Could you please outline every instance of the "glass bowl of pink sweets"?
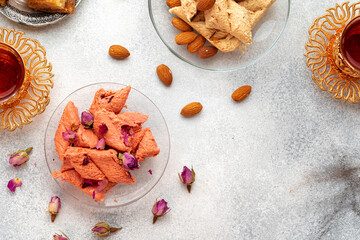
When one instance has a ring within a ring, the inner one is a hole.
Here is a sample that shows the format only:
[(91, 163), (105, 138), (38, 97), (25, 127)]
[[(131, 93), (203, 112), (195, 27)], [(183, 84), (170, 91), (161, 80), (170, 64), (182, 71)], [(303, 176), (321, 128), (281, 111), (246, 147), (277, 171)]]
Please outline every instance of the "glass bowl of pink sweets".
[(170, 145), (170, 137), (166, 122), (161, 112), (149, 98), (139, 91), (131, 87), (116, 83), (96, 83), (81, 88), (75, 91), (63, 100), (55, 110), (50, 119), (45, 134), (45, 156), (50, 173), (62, 190), (87, 205), (106, 208), (123, 206), (138, 200), (151, 191), (161, 178), (169, 161)]

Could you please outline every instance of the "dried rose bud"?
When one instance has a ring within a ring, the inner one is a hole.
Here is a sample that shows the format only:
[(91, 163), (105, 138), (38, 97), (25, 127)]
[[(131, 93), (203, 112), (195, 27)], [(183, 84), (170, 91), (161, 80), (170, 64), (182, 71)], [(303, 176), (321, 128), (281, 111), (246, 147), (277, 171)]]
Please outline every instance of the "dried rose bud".
[(83, 113), (82, 111), (81, 118), (81, 123), (87, 128), (91, 128), (93, 124), (94, 120), (94, 119), (93, 115), (89, 112), (88, 111), (84, 111)]
[(163, 216), (169, 212), (170, 210), (167, 205), (167, 202), (163, 199), (161, 200), (156, 202), (153, 207), (152, 210), (153, 216), (154, 214), (153, 221), (153, 225), (156, 222), (157, 218)]
[[(124, 133), (126, 134), (123, 136), (125, 146), (129, 147), (130, 146), (129, 143), (128, 134)], [(122, 139), (122, 137), (119, 138)]]
[(191, 191), (191, 184), (195, 182), (195, 175), (196, 175), (192, 167), (191, 171), (188, 167), (184, 166), (181, 175), (180, 173), (178, 174), (179, 176), (180, 181), (184, 184), (187, 185), (188, 192), (190, 193)]
[(96, 146), (96, 149), (99, 150), (104, 150), (105, 148), (105, 139), (103, 138), (101, 139), (100, 139)]
[(101, 237), (108, 237), (111, 232), (115, 232), (122, 229), (122, 227), (118, 228), (114, 228), (109, 226), (107, 223), (103, 222), (98, 222), (92, 229), (92, 231), (96, 236)]
[(55, 219), (57, 214), (58, 213), (61, 206), (61, 201), (59, 197), (57, 196), (53, 196), (55, 197), (52, 197), (49, 203), (48, 210), (48, 211), (51, 215), (51, 220), (53, 223)]
[(68, 236), (64, 233), (62, 231), (62, 235), (60, 234), (55, 233), (53, 236), (53, 240), (70, 240)]
[(123, 167), (124, 165), (125, 169), (130, 170), (139, 169), (139, 166), (137, 158), (130, 154), (126, 152), (123, 155), (122, 159)]
[(11, 192), (15, 192), (15, 191), (17, 187), (21, 187), (22, 185), (22, 183), (20, 179), (19, 178), (15, 178), (13, 179), (12, 179), (9, 181), (7, 186)]
[(9, 161), (9, 163), (15, 167), (18, 167), (25, 163), (29, 160), (29, 155), (31, 152), (33, 148), (31, 147), (25, 150), (20, 150), (15, 153), (11, 154)]
[(76, 131), (70, 130), (66, 131), (68, 132), (62, 132), (63, 139), (66, 139), (64, 140), (71, 142), (69, 143), (74, 143), (76, 139)]
[(97, 191), (100, 192), (106, 188), (108, 184), (108, 180), (106, 179), (98, 181)]

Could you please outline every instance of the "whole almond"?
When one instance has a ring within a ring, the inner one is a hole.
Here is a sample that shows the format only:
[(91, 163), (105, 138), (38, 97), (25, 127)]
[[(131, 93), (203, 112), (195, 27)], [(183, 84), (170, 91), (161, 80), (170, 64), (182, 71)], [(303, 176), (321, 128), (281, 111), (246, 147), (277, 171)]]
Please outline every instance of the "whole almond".
[(213, 6), (215, 2), (215, 0), (199, 0), (197, 6), (197, 10), (200, 11), (204, 11), (208, 10), (213, 7)]
[(206, 40), (202, 35), (198, 35), (195, 39), (195, 40), (188, 44), (187, 49), (190, 53), (193, 53), (197, 51), (205, 44)]
[(197, 36), (197, 34), (193, 32), (184, 32), (177, 34), (175, 38), (175, 42), (179, 45), (185, 45), (191, 43)]
[(109, 55), (114, 58), (117, 59), (122, 59), (126, 58), (130, 56), (130, 52), (125, 48), (119, 45), (112, 45), (109, 49)]
[(171, 8), (181, 6), (181, 0), (166, 0), (166, 3), (169, 8)]
[(252, 87), (248, 85), (244, 85), (246, 86), (243, 86), (234, 91), (232, 95), (232, 99), (235, 101), (239, 102), (243, 100), (250, 94)]
[(204, 59), (209, 58), (215, 55), (218, 51), (218, 49), (216, 47), (212, 46), (204, 46), (202, 47), (198, 50), (198, 54), (200, 58)]
[(183, 32), (191, 32), (193, 30), (191, 26), (181, 19), (176, 17), (173, 17), (172, 22), (173, 26), (177, 29)]
[(201, 103), (197, 102), (193, 102), (188, 104), (181, 110), (181, 115), (186, 116), (192, 116), (197, 114), (202, 110), (203, 106), (202, 107)]
[(170, 86), (172, 82), (173, 78), (172, 73), (169, 67), (163, 64), (157, 67), (157, 74), (159, 78), (166, 86)]

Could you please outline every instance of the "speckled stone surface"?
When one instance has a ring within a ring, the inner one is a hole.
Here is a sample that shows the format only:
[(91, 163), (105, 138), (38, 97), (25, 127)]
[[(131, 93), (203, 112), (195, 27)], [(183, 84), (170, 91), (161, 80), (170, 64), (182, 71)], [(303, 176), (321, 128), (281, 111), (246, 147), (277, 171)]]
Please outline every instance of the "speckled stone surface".
[[(360, 153), (358, 141), (360, 136), (359, 105), (344, 104), (331, 98), (329, 94), (319, 91), (312, 81), (310, 72), (305, 65), (304, 49), (309, 27), (314, 19), (335, 3), (330, 0), (314, 1), (308, 0), (292, 2), (290, 18), (285, 32), (270, 54), (246, 69), (227, 73), (215, 73), (197, 69), (177, 59), (164, 45), (156, 34), (150, 21), (146, 1), (122, 0), (83, 1), (75, 14), (54, 25), (42, 28), (27, 27), (12, 22), (0, 15), (0, 26), (23, 31), (30, 37), (38, 39), (47, 50), (47, 55), (53, 66), (55, 86), (51, 93), (51, 103), (43, 114), (37, 117), (33, 123), (20, 131), (10, 132), (0, 132), (0, 155), (2, 162), (0, 169), (0, 180), (2, 192), (0, 196), (0, 239), (8, 240), (37, 239), (52, 239), (52, 233), (62, 230), (73, 240), (96, 239), (90, 232), (91, 226), (100, 220), (125, 228), (108, 239), (359, 239), (360, 233)], [(170, 162), (164, 176), (155, 188), (141, 200), (122, 208), (103, 210), (84, 206), (62, 193), (51, 177), (45, 162), (43, 145), (44, 132), (51, 114), (59, 103), (74, 90), (88, 84), (103, 81), (113, 81), (132, 85), (150, 97), (164, 114), (170, 129), (172, 146)], [(34, 148), (30, 161), (20, 169), (15, 169), (8, 164), (8, 154), (31, 144)], [(197, 173), (197, 180), (190, 195), (181, 184), (177, 176), (183, 165), (193, 165)], [(155, 198), (164, 197), (173, 211), (153, 225), (151, 210)], [(173, 70), (174, 81), (170, 89), (161, 84), (155, 73), (155, 66), (165, 63)], [(115, 43), (126, 46), (131, 52), (131, 58), (121, 62), (110, 59), (107, 53), (108, 47)], [(201, 114), (191, 119), (185, 119), (178, 114), (182, 106), (192, 101), (199, 101), (205, 106)], [(49, 215), (45, 213), (49, 200), (52, 195), (59, 195), (64, 203), (55, 223), (51, 223)], [(234, 103), (230, 97), (234, 89), (249, 83), (253, 88), (251, 95), (241, 104)], [(13, 177), (21, 178), (24, 185), (13, 194), (8, 191), (6, 184)]]

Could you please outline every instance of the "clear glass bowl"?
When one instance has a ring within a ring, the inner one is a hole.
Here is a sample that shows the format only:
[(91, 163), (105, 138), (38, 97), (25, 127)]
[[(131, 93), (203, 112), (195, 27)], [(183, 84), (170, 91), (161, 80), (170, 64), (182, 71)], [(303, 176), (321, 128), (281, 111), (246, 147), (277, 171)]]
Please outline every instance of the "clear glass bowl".
[(149, 11), (151, 20), (156, 31), (160, 38), (163, 42), (173, 54), (182, 60), (196, 67), (207, 70), (216, 71), (228, 71), (240, 69), (248, 66), (256, 62), (268, 53), (277, 42), (284, 30), (288, 20), (290, 9), (290, 0), (276, 0), (252, 31), (253, 37), (253, 42), (243, 53), (241, 49), (232, 52), (224, 53), (220, 51), (213, 57), (206, 59), (200, 59), (196, 53), (189, 53), (186, 46), (177, 45), (174, 40), (175, 37), (180, 31), (174, 28), (171, 22), (172, 19), (175, 15), (170, 14), (165, 0), (148, 0)]
[[(149, 120), (142, 126), (150, 127), (156, 141), (160, 150), (159, 155), (154, 158), (147, 159), (141, 163), (140, 169), (132, 171), (132, 175), (136, 178), (136, 184), (119, 184), (110, 190), (103, 202), (95, 202), (91, 197), (67, 182), (62, 182), (58, 179), (55, 180), (64, 191), (83, 203), (97, 207), (117, 207), (126, 205), (138, 200), (147, 194), (158, 182), (162, 176), (168, 163), (170, 150), (170, 138), (168, 128), (164, 118), (160, 111), (150, 99), (133, 87), (126, 102), (127, 108), (122, 111), (135, 111), (149, 115)], [(101, 88), (114, 90), (118, 90), (125, 87), (125, 85), (114, 83), (98, 83), (86, 86), (75, 91), (62, 101), (50, 118), (45, 134), (45, 140), (44, 144), (46, 161), (50, 172), (59, 171), (61, 167), (62, 163), (55, 150), (54, 136), (64, 109), (66, 105), (69, 101), (73, 101), (79, 110), (79, 115), (83, 111), (89, 109), (96, 91)], [(152, 170), (152, 175), (147, 171)]]

